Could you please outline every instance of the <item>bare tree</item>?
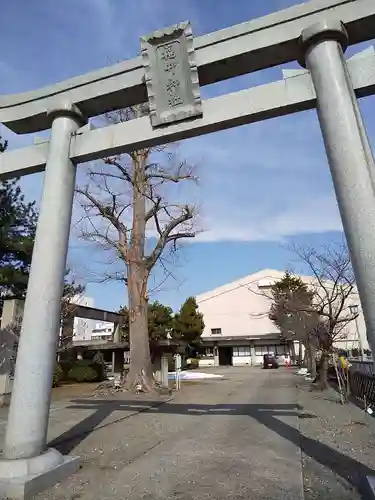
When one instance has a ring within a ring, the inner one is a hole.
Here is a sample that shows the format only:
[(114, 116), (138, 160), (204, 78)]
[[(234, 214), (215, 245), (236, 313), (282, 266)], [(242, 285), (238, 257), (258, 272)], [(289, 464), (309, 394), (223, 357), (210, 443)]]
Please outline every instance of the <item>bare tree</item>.
[(282, 337), (288, 340), (298, 340), (300, 344), (304, 345), (307, 356), (307, 361), (308, 369), (314, 379), (316, 376), (316, 364), (315, 353), (318, 346), (316, 337), (314, 333), (316, 327), (319, 320), (319, 315), (312, 309), (314, 294), (307, 284), (298, 276), (288, 271), (286, 271), (282, 279), (276, 282), (271, 289), (271, 304), (269, 312), (269, 317), (280, 330)]
[[(112, 262), (119, 261), (123, 267), (120, 273), (116, 272), (113, 278), (124, 282), (128, 289), (130, 352), (131, 361), (127, 382), (128, 389), (138, 388), (146, 392), (154, 390), (154, 385), (149, 343), (147, 314), (148, 294), (148, 282), (151, 272), (168, 247), (173, 253), (181, 240), (194, 237), (196, 233), (194, 226), (196, 211), (195, 207), (189, 204), (171, 203), (171, 186), (177, 186), (183, 181), (197, 181), (192, 168), (186, 161), (176, 161), (176, 156), (167, 152), (162, 148), (155, 149), (142, 149), (123, 155), (107, 158), (98, 166), (90, 167), (87, 174), (87, 185), (78, 187), (80, 205), (84, 212), (81, 221), (82, 236), (92, 242), (98, 243), (102, 249), (109, 250), (112, 257)], [(116, 123), (138, 118), (148, 112), (144, 105), (112, 113), (105, 118), (111, 123)]]
[(313, 294), (312, 305), (307, 307), (296, 304), (290, 304), (289, 306), (303, 312), (314, 313), (319, 319), (311, 332), (315, 336), (321, 352), (321, 359), (319, 381), (319, 386), (323, 389), (327, 387), (327, 376), (329, 357), (332, 352), (334, 342), (347, 336), (347, 325), (356, 318), (351, 312), (349, 307), (353, 299), (357, 297), (355, 279), (348, 250), (345, 244), (332, 244), (324, 247), (319, 251), (311, 247), (303, 248), (294, 245), (291, 249), (308, 268), (313, 276), (313, 280), (309, 287)]

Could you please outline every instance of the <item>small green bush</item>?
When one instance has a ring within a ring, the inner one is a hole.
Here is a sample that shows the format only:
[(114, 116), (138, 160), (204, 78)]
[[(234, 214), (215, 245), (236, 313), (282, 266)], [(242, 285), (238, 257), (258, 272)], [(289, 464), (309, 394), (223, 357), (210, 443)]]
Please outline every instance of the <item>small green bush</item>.
[(68, 378), (79, 383), (82, 382), (93, 382), (99, 380), (99, 375), (97, 371), (93, 367), (89, 365), (78, 365), (79, 364), (70, 369), (68, 373)]
[(67, 381), (68, 379), (68, 374), (69, 370), (73, 367), (73, 362), (70, 360), (60, 360), (59, 363), (63, 373), (63, 381)]
[(59, 363), (56, 363), (55, 366), (53, 376), (53, 380), (52, 387), (56, 387), (60, 385), (60, 384), (63, 379), (63, 371)]
[(95, 381), (101, 381), (105, 380), (106, 373), (105, 370), (105, 365), (101, 364), (102, 363), (97, 363), (90, 359), (85, 359), (81, 360), (65, 360), (60, 362), (61, 367), (63, 372), (63, 381), (76, 381), (75, 377), (72, 379), (70, 375), (75, 373), (76, 368), (85, 368), (89, 367), (96, 372), (96, 376)]
[(197, 369), (199, 366), (199, 359), (197, 358), (188, 358), (183, 368), (184, 370), (188, 370)]

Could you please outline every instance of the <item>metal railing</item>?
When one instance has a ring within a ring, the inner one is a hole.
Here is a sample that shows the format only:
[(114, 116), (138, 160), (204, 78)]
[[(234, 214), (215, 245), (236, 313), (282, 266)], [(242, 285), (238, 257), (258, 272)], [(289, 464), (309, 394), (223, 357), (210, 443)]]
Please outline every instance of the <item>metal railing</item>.
[(374, 364), (372, 360), (359, 360), (349, 359), (350, 364), (352, 365), (351, 368), (352, 371), (359, 372), (370, 375), (375, 375), (374, 370)]
[(350, 390), (352, 395), (364, 403), (366, 407), (371, 405), (375, 405), (375, 376), (351, 369), (349, 372), (349, 376)]

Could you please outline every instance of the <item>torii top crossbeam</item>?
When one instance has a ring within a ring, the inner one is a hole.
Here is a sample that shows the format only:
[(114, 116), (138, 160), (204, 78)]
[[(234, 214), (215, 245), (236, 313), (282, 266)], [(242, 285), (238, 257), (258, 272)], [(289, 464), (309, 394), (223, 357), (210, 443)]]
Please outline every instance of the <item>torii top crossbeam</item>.
[[(349, 43), (354, 44), (375, 38), (375, 0), (313, 0), (272, 14), (199, 37), (194, 39), (195, 55), (198, 68), (200, 85), (205, 85), (295, 60), (300, 56), (299, 37), (304, 29), (322, 19), (339, 19), (344, 23), (349, 36)], [(77, 105), (83, 114), (89, 118), (111, 110), (117, 109), (147, 101), (146, 87), (144, 81), (144, 71), (141, 56), (130, 60), (55, 84), (41, 89), (20, 94), (0, 96), (0, 122), (15, 132), (20, 134), (41, 131), (50, 127), (47, 111), (63, 100), (67, 100)]]

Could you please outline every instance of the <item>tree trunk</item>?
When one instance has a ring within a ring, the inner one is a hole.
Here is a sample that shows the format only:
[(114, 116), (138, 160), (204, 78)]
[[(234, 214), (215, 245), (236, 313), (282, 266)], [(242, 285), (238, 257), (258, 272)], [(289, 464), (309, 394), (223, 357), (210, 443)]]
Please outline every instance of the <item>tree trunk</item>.
[(325, 349), (323, 349), (322, 354), (318, 383), (318, 388), (322, 390), (324, 390), (328, 388), (328, 367), (329, 355), (329, 351)]
[(309, 373), (311, 374), (312, 372), (313, 367), (312, 364), (312, 351), (311, 346), (309, 342), (307, 342), (306, 345), (305, 356), (306, 354), (307, 368)]
[(149, 392), (153, 390), (154, 384), (149, 342), (147, 308), (148, 305), (146, 293), (145, 293), (147, 278), (144, 277), (147, 273), (137, 270), (129, 270), (128, 275), (129, 307), (129, 329), (130, 351), (130, 367), (126, 383), (128, 389), (145, 392)]
[(70, 344), (71, 344), (73, 340), (74, 330), (74, 316), (70, 315), (67, 315), (67, 316), (63, 318), (62, 323), (61, 330), (60, 347), (65, 347)]
[(132, 203), (133, 215), (131, 241), (127, 253), (127, 269), (129, 312), (130, 367), (126, 383), (127, 389), (145, 392), (153, 391), (154, 385), (149, 343), (148, 326), (148, 307), (147, 286), (149, 273), (145, 259), (146, 215), (146, 197), (147, 183), (145, 165), (147, 156), (145, 152), (139, 151), (133, 154), (133, 198)]
[(302, 365), (302, 366), (307, 368), (308, 370), (308, 355), (307, 344), (304, 344), (305, 349), (304, 350)]
[(303, 345), (301, 341), (299, 341), (299, 347), (298, 358), (298, 362), (299, 366), (302, 366), (303, 362)]
[(311, 377), (315, 380), (317, 376), (317, 372), (316, 355), (316, 351), (314, 347), (312, 346), (310, 346), (311, 360)]

